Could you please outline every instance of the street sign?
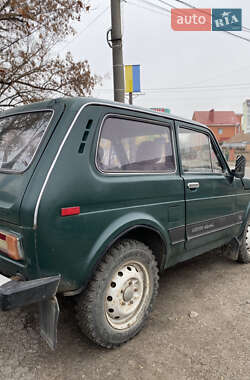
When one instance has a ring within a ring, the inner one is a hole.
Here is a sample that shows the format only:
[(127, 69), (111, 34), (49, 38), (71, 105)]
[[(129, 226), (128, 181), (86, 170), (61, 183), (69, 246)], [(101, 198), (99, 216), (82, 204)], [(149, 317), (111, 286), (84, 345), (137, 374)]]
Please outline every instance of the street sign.
[(170, 113), (170, 109), (162, 107), (156, 107), (158, 108), (154, 107), (149, 109), (159, 112), (161, 112)]

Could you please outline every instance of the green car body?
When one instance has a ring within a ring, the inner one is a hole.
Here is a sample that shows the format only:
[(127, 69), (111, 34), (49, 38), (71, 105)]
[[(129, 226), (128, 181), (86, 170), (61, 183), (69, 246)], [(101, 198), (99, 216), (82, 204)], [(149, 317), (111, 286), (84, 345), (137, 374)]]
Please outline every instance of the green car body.
[[(84, 290), (105, 254), (118, 240), (125, 238), (140, 240), (152, 249), (161, 271), (180, 262), (218, 247), (227, 245), (234, 239), (239, 242), (249, 217), (250, 207), (250, 180), (233, 176), (214, 136), (208, 128), (195, 122), (117, 103), (88, 98), (63, 98), (20, 107), (1, 113), (1, 119), (13, 115), (52, 110), (52, 117), (33, 158), (25, 170), (17, 172), (6, 169), (0, 170), (0, 230), (16, 234), (21, 238), (23, 253), (22, 259), (17, 261), (0, 252), (0, 273), (8, 277), (19, 275), (27, 281), (60, 275), (58, 291), (68, 295), (72, 295)], [(174, 162), (172, 171), (165, 172), (108, 171), (98, 167), (97, 153), (103, 125), (110, 118), (141, 122), (169, 128)], [(221, 167), (221, 172), (191, 172), (183, 170), (182, 166), (179, 128), (200, 133), (208, 138)], [(69, 210), (69, 215), (62, 215), (64, 209)]]

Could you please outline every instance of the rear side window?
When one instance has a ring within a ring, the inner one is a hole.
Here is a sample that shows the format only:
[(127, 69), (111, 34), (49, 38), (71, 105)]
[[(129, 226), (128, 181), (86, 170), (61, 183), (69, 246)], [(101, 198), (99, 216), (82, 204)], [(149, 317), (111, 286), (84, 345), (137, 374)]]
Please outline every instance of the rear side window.
[(108, 172), (171, 172), (175, 171), (175, 164), (172, 146), (171, 135), (169, 127), (142, 121), (138, 121), (114, 117), (110, 117), (105, 120), (102, 129), (98, 147), (96, 160), (97, 166), (101, 171)]
[(42, 111), (40, 112), (36, 112), (24, 113), (0, 118), (0, 170), (17, 171), (24, 171), (30, 163), (39, 145), (52, 116), (52, 111)]

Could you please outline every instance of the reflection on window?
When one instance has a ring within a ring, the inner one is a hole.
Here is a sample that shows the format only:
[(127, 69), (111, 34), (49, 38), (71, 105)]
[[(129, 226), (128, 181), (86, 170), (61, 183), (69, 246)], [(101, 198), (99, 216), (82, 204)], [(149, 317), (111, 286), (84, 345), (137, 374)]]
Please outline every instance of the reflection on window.
[(170, 131), (168, 127), (149, 123), (119, 118), (110, 117), (105, 122), (103, 126), (97, 153), (97, 165), (102, 171), (113, 172), (173, 172), (175, 168)]
[(184, 128), (179, 128), (179, 141), (181, 153), (181, 158), (183, 171), (186, 172), (222, 173), (223, 171), (222, 167), (218, 158), (212, 146), (209, 138), (206, 134)]
[(221, 135), (223, 134), (223, 129), (221, 128), (218, 129), (218, 134)]
[(46, 129), (50, 120), (52, 113), (51, 111), (44, 111), (42, 112), (36, 112), (20, 114), (5, 117), (0, 119), (0, 170), (3, 169), (18, 171), (24, 171), (31, 161)]
[(181, 154), (182, 166), (184, 172), (212, 172), (212, 167), (210, 153), (210, 144), (208, 136), (202, 133), (201, 133), (183, 128), (179, 128), (179, 138)]
[(223, 169), (217, 156), (211, 144), (210, 143), (211, 153), (212, 166), (213, 172), (218, 173), (222, 173), (223, 171)]

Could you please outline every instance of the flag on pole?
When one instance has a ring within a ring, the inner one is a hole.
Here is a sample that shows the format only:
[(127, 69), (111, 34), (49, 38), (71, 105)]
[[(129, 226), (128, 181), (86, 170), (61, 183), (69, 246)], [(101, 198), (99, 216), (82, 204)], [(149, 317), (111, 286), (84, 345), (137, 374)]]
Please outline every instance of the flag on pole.
[(125, 84), (126, 84), (125, 88), (125, 92), (130, 93), (137, 92), (141, 92), (140, 83), (140, 65), (125, 65)]

